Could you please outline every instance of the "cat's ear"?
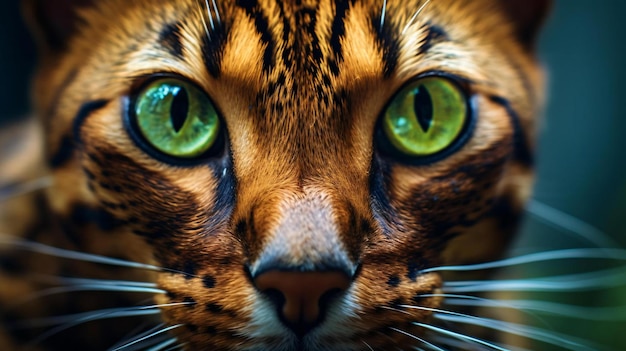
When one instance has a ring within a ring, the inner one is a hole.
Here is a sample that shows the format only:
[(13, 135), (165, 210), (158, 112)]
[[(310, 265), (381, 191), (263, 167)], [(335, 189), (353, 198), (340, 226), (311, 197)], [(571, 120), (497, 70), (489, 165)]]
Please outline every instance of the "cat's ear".
[(59, 51), (65, 48), (70, 37), (74, 34), (80, 23), (81, 19), (78, 13), (78, 9), (89, 6), (96, 0), (23, 0), (23, 10), (26, 22), (28, 23), (41, 49), (48, 51)]
[(552, 0), (498, 0), (507, 14), (513, 22), (517, 33), (518, 39), (523, 45), (530, 49), (534, 48), (540, 28), (547, 16), (552, 6)]

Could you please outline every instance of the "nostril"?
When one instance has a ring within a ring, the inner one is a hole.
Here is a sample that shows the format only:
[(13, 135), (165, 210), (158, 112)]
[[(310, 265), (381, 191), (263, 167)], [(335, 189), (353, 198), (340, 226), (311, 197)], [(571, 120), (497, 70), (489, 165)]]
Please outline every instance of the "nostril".
[[(344, 291), (345, 290), (339, 289), (332, 289), (321, 295), (320, 299), (319, 300), (319, 307), (321, 312), (323, 312), (327, 311), (332, 302), (339, 298)], [(323, 317), (323, 314), (322, 316), (319, 317)]]
[(283, 308), (281, 307), (284, 306), (285, 302), (285, 297), (282, 292), (278, 291), (280, 290), (270, 288), (270, 289), (263, 290), (262, 292), (271, 303), (275, 306), (279, 308)]
[(336, 271), (324, 272), (295, 272), (275, 270), (260, 274), (254, 280), (255, 286), (276, 306), (280, 320), (296, 334), (300, 337), (307, 333), (320, 323), (334, 300), (350, 287), (351, 280), (345, 273)]

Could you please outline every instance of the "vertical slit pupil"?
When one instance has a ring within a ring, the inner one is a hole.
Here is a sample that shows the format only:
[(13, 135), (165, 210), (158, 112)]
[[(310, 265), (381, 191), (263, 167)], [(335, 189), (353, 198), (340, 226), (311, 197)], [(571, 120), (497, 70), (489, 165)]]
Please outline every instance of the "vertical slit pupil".
[(428, 132), (432, 125), (433, 121), (433, 106), (431, 96), (428, 91), (429, 90), (423, 86), (425, 85), (420, 85), (417, 90), (414, 96), (414, 108), (417, 118), (419, 124), (424, 132)]
[(183, 127), (188, 115), (189, 109), (189, 100), (187, 91), (185, 88), (181, 87), (175, 95), (172, 104), (170, 111), (170, 116), (173, 128), (177, 134)]

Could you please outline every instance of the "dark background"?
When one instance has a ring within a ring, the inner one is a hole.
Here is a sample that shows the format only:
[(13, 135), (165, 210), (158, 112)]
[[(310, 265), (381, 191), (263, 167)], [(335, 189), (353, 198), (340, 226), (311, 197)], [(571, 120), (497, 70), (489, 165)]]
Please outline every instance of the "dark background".
[[(540, 54), (549, 71), (549, 100), (539, 142), (538, 177), (534, 198), (541, 204), (530, 208), (541, 216), (529, 215), (524, 223), (523, 232), (517, 252), (535, 251), (550, 248), (589, 246), (587, 242), (541, 218), (548, 216), (555, 221), (556, 217), (539, 205), (545, 204), (571, 215), (585, 224), (566, 218), (557, 222), (588, 231), (585, 225), (591, 225), (610, 236), (623, 247), (626, 245), (624, 217), (626, 213), (626, 143), (625, 92), (624, 83), (626, 76), (625, 43), (626, 1), (612, 0), (593, 1), (583, 0), (557, 0), (555, 9), (546, 27), (540, 46)], [(28, 113), (28, 85), (34, 61), (34, 48), (20, 20), (17, 1), (3, 3), (0, 13), (0, 85), (0, 122), (20, 117)], [(605, 322), (590, 321), (585, 315), (574, 319), (546, 318), (538, 327), (562, 331), (583, 338), (594, 339), (610, 346), (610, 350), (626, 350), (626, 313), (621, 313), (621, 321)], [(626, 306), (626, 288), (611, 289), (601, 287), (597, 290), (584, 294), (550, 294), (540, 296), (557, 302), (577, 304), (585, 306)], [(572, 273), (588, 265), (594, 269), (603, 269), (599, 262), (564, 264)], [(525, 274), (547, 273), (554, 274), (551, 269), (539, 266), (526, 269)], [(542, 350), (549, 350), (546, 345), (536, 347)]]

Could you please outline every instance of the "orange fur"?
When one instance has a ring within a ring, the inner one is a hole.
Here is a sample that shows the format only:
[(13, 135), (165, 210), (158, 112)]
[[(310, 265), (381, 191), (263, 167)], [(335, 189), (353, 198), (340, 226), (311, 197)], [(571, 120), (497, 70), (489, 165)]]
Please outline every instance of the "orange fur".
[[(157, 295), (156, 303), (194, 302), (188, 306), (162, 307), (162, 320), (168, 325), (186, 325), (172, 331), (189, 350), (221, 349), (226, 350), (341, 350), (411, 348), (421, 344), (391, 327), (422, 336), (423, 331), (412, 322), (430, 322), (431, 311), (402, 308), (406, 303), (437, 309), (442, 298), (418, 298), (419, 294), (438, 293), (443, 281), (439, 274), (416, 275), (416, 270), (430, 266), (486, 261), (500, 257), (513, 237), (514, 223), (528, 196), (532, 181), (532, 165), (516, 158), (515, 130), (510, 113), (496, 97), (506, 99), (519, 119), (527, 146), (532, 149), (536, 119), (542, 104), (542, 75), (526, 36), (537, 27), (528, 18), (512, 19), (504, 0), (434, 0), (411, 22), (411, 18), (424, 1), (388, 1), (382, 30), (379, 24), (383, 1), (354, 1), (345, 13), (343, 34), (333, 43), (338, 1), (259, 1), (252, 15), (234, 1), (217, 1), (225, 37), (212, 36), (219, 68), (213, 73), (203, 50), (206, 27), (219, 19), (199, 1), (105, 0), (74, 10), (82, 20), (65, 35), (65, 48), (50, 47), (46, 29), (38, 31), (42, 57), (34, 87), (35, 110), (44, 127), (46, 159), (54, 159), (68, 138), (73, 143), (67, 159), (49, 169), (55, 183), (46, 192), (46, 206), (52, 211), (38, 237), (44, 242), (77, 250), (155, 264), (177, 271), (154, 274), (52, 263), (67, 274), (154, 281), (169, 294)], [(131, 97), (148, 76), (165, 72), (183, 77), (202, 88), (214, 101), (228, 130), (227, 152), (218, 160), (190, 168), (160, 162), (139, 148), (126, 131), (122, 117)], [(418, 166), (388, 161), (378, 153), (375, 139), (378, 117), (394, 94), (410, 79), (429, 72), (440, 72), (460, 78), (476, 106), (477, 120), (472, 137), (461, 149), (441, 161)], [(358, 273), (325, 322), (301, 343), (284, 329), (268, 329), (281, 324), (247, 274), (270, 252), (288, 252), (281, 257), (297, 267), (336, 254)], [(85, 333), (71, 336), (85, 348), (113, 344), (118, 330), (92, 327)], [(91, 222), (76, 222), (72, 214), (78, 207), (104, 212), (114, 228), (103, 228)], [(178, 26), (182, 58), (174, 56), (160, 41), (161, 29), (173, 23)], [(389, 52), (381, 38), (388, 35), (398, 42), (395, 66), (388, 70)], [(76, 128), (76, 116), (86, 102), (103, 101)], [(443, 29), (446, 37), (421, 52), (433, 26)], [(43, 313), (64, 313), (67, 301)], [(34, 15), (41, 3), (33, 0), (27, 8)], [(266, 31), (259, 31), (258, 13), (262, 13)], [(385, 193), (385, 199), (375, 198), (374, 186)], [(24, 293), (17, 287), (6, 301)], [(531, 19), (540, 18), (544, 8), (536, 10)], [(32, 26), (42, 29), (41, 18), (35, 19)], [(31, 269), (42, 269), (42, 264), (34, 260)], [(60, 348), (58, 339), (49, 348)]]

